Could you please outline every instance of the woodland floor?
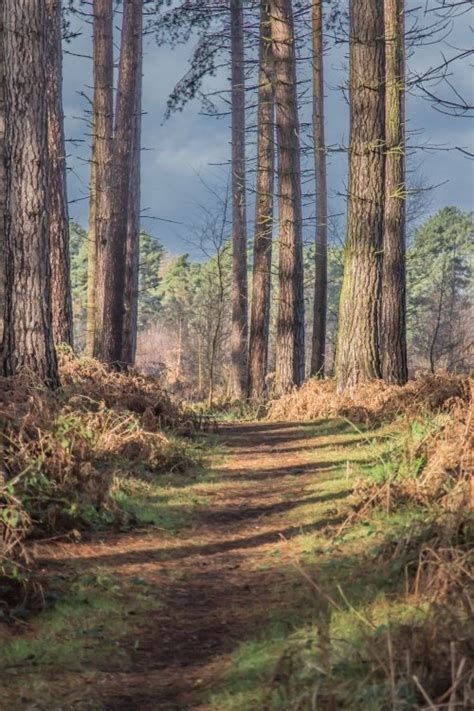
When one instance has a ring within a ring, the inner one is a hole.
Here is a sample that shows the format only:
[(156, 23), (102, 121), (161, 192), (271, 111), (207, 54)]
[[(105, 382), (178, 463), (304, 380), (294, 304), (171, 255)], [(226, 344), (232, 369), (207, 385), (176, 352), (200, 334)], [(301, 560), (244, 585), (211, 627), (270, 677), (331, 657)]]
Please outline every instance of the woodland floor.
[[(253, 423), (221, 425), (218, 436), (208, 436), (210, 464), (207, 473), (192, 481), (178, 474), (161, 501), (148, 502), (150, 525), (131, 532), (101, 533), (76, 543), (57, 541), (35, 544), (54, 604), (32, 619), (26, 618), (0, 638), (0, 709), (109, 709), (114, 710), (266, 708), (268, 693), (278, 676), (275, 666), (288, 638), (304, 625), (311, 625), (317, 611), (314, 591), (297, 568), (302, 564), (311, 575), (333, 576), (356, 596), (376, 594), (366, 584), (373, 572), (356, 564), (360, 540), (352, 548), (330, 542), (347, 515), (351, 465), (358, 462), (362, 467), (373, 459), (373, 449), (385, 436), (383, 429), (367, 436), (340, 419), (310, 424)], [(357, 590), (363, 581), (364, 593)]]

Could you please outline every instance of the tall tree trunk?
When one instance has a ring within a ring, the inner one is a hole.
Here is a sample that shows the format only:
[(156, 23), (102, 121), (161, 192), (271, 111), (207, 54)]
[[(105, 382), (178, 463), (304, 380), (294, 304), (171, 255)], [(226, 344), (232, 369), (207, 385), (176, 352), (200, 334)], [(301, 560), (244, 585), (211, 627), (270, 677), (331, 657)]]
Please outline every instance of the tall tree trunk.
[(260, 57), (258, 103), (257, 174), (253, 277), (251, 318), (249, 348), (249, 397), (257, 400), (263, 398), (265, 393), (265, 380), (267, 372), (270, 310), (271, 272), (273, 217), (274, 165), (274, 84), (270, 21), (268, 0), (262, 0), (260, 22)]
[(5, 242), (5, 319), (3, 353), (3, 372), (8, 376), (26, 373), (33, 375), (52, 388), (58, 386), (59, 379), (53, 338), (51, 304), (51, 274), (49, 244), (48, 135), (47, 126), (47, 15), (43, 0), (4, 0), (5, 54), (5, 99), (7, 171), (6, 175), (7, 195)]
[(405, 141), (404, 132), (405, 53), (404, 46), (404, 0), (385, 0), (384, 8), (385, 16), (385, 75), (386, 79), (385, 114), (386, 149), (385, 200), (382, 287), (382, 317), (381, 340), (382, 373), (385, 381), (389, 383), (404, 384), (408, 379), (406, 333), (406, 260), (405, 253), (406, 231)]
[(4, 86), (4, 27), (3, 23), (4, 5), (4, 0), (0, 0), (0, 344), (3, 338), (3, 332), (4, 290), (4, 259), (5, 237), (5, 207), (6, 195), (5, 172), (5, 109)]
[(137, 342), (138, 314), (139, 280), (140, 223), (140, 211), (141, 145), (142, 78), (143, 55), (142, 36), (140, 32), (140, 42), (137, 69), (137, 81), (133, 119), (132, 148), (132, 164), (130, 174), (129, 199), (128, 206), (125, 275), (123, 340), (122, 349), (122, 362), (132, 366), (135, 362)]
[(70, 272), (69, 227), (66, 175), (66, 157), (62, 93), (62, 45), (61, 41), (62, 23), (62, 11), (61, 0), (46, 0), (48, 29), (47, 40), (47, 97), (50, 207), (50, 254), (52, 277), (52, 304), (53, 336), (56, 344), (63, 343), (73, 346), (73, 320)]
[(286, 392), (304, 380), (304, 306), (303, 283), (302, 225), (300, 152), (293, 17), (291, 0), (271, 0), (270, 7), (272, 41), (275, 70), (276, 119), (278, 142), (279, 210), (279, 302), (277, 326), (276, 365), (276, 375), (275, 386), (278, 393)]
[(96, 170), (97, 166), (96, 155), (95, 122), (93, 118), (92, 130), (91, 170), (90, 179), (89, 222), (87, 252), (87, 288), (86, 319), (85, 352), (88, 357), (94, 357), (96, 318), (96, 300), (97, 254), (96, 225)]
[(323, 0), (314, 0), (312, 8), (312, 41), (313, 63), (313, 118), (314, 150), (316, 193), (316, 213), (315, 272), (313, 322), (311, 364), (311, 375), (324, 376), (325, 364), (327, 297), (327, 182), (324, 113), (324, 64), (323, 55), (324, 51), (323, 34)]
[(233, 211), (233, 266), (231, 351), (233, 396), (239, 399), (245, 397), (247, 390), (246, 383), (247, 377), (248, 304), (247, 281), (247, 236), (246, 213), (245, 160), (245, 90), (244, 67), (243, 0), (230, 0), (231, 24), (232, 138), (232, 189)]
[(380, 377), (379, 337), (381, 268), (384, 204), (384, 110), (384, 29), (383, 4), (377, 0), (354, 0), (351, 5), (350, 51), (351, 59), (350, 82), (351, 130), (350, 140), (348, 216), (344, 271), (339, 317), (336, 377), (339, 391)]
[[(109, 297), (106, 293), (106, 282), (105, 259), (111, 220), (112, 202), (111, 180), (112, 176), (113, 100), (113, 0), (93, 0), (93, 69), (94, 91), (92, 124), (94, 133), (92, 159), (95, 163), (93, 168), (95, 191), (95, 237), (96, 246), (95, 255), (95, 272), (93, 277), (95, 281), (94, 337), (93, 354), (99, 358), (103, 358), (102, 340), (104, 324), (103, 322), (105, 302)], [(93, 265), (90, 264), (88, 269), (92, 270)]]
[(105, 280), (105, 297), (103, 305), (102, 330), (100, 340), (100, 352), (102, 360), (109, 364), (120, 365), (122, 361), (122, 351), (124, 316), (125, 265), (128, 222), (128, 204), (130, 180), (132, 169), (133, 142), (138, 74), (139, 54), (141, 42), (143, 11), (143, 0), (130, 0), (124, 7), (116, 112), (116, 125), (113, 150), (112, 205), (109, 238), (106, 243), (104, 264)]

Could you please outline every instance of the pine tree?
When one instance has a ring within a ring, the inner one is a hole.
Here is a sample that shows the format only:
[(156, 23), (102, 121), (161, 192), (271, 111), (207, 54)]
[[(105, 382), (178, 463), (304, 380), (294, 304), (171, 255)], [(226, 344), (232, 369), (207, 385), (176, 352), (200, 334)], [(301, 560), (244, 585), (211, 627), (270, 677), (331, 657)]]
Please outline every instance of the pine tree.
[(85, 352), (88, 357), (94, 357), (96, 339), (95, 335), (96, 331), (96, 308), (97, 296), (96, 292), (97, 260), (96, 219), (96, 173), (97, 171), (95, 145), (96, 147), (95, 126), (95, 121), (93, 118), (92, 131), (91, 168), (90, 175), (89, 221), (87, 243), (87, 291), (86, 314)]
[(249, 348), (249, 397), (258, 400), (264, 396), (267, 369), (270, 311), (273, 216), (274, 166), (274, 84), (270, 21), (268, 0), (261, 0), (258, 105), (257, 172), (253, 277), (251, 318)]
[(123, 340), (125, 273), (130, 178), (133, 162), (133, 143), (138, 79), (139, 53), (141, 44), (143, 0), (131, 0), (124, 6), (116, 112), (116, 125), (113, 144), (113, 157), (111, 181), (111, 192), (112, 200), (110, 222), (104, 257), (104, 296), (99, 350), (101, 359), (108, 364), (118, 365), (122, 364), (122, 344)]
[(245, 156), (245, 98), (243, 8), (242, 0), (231, 0), (230, 5), (231, 29), (231, 76), (232, 88), (231, 92), (232, 110), (232, 178), (233, 230), (233, 279), (232, 302), (232, 385), (234, 397), (240, 399), (246, 396), (247, 389), (247, 341), (248, 337), (247, 310), (247, 236), (246, 213)]
[(324, 107), (324, 85), (323, 0), (314, 0), (312, 7), (312, 42), (313, 64), (313, 118), (314, 150), (316, 193), (316, 212), (315, 271), (311, 365), (311, 375), (324, 376), (326, 343), (327, 293), (327, 186)]
[(51, 387), (58, 386), (59, 380), (53, 337), (51, 303), (51, 273), (49, 247), (48, 133), (47, 126), (47, 15), (43, 0), (4, 0), (5, 54), (6, 188), (7, 199), (5, 239), (5, 312), (3, 352), (3, 370), (5, 375), (30, 374)]
[(47, 42), (47, 104), (48, 126), (49, 176), (50, 225), (50, 254), (52, 277), (52, 312), (54, 340), (56, 344), (63, 343), (73, 346), (73, 320), (70, 275), (69, 226), (66, 175), (66, 155), (62, 98), (62, 51), (61, 42), (62, 20), (62, 8), (60, 0), (46, 0), (48, 29)]
[(406, 201), (405, 171), (404, 98), (405, 85), (404, 72), (405, 53), (404, 46), (404, 0), (385, 0), (384, 6), (385, 20), (385, 75), (386, 79), (385, 102), (386, 157), (385, 178), (385, 203), (383, 249), (381, 338), (382, 376), (387, 383), (404, 384), (408, 378), (406, 332), (406, 259), (405, 252), (406, 230), (405, 205)]
[(383, 5), (379, 0), (354, 0), (351, 5), (350, 50), (350, 93), (351, 125), (349, 159), (349, 183), (347, 236), (345, 250), (344, 276), (340, 307), (336, 373), (338, 390), (350, 388), (361, 382), (379, 378), (381, 374), (379, 348), (380, 293), (382, 237), (383, 239), (385, 138), (384, 121), (384, 28)]
[(141, 137), (142, 81), (143, 49), (142, 35), (140, 32), (138, 52), (135, 103), (133, 110), (132, 151), (130, 176), (129, 195), (127, 210), (127, 228), (125, 274), (124, 307), (123, 337), (122, 348), (122, 362), (132, 366), (135, 361), (137, 342), (138, 316), (139, 284), (140, 227)]
[(301, 184), (299, 127), (297, 99), (295, 45), (292, 4), (291, 0), (271, 0), (270, 7), (272, 42), (275, 67), (275, 91), (278, 156), (279, 240), (279, 301), (277, 325), (276, 364), (276, 390), (280, 393), (286, 392), (303, 381), (305, 372), (304, 365), (304, 315)]
[(4, 27), (3, 22), (4, 4), (4, 0), (0, 0), (0, 343), (3, 337), (4, 286), (4, 259), (5, 237), (5, 207), (6, 195), (5, 172), (5, 110), (4, 87)]
[[(95, 299), (94, 308), (89, 302), (88, 315), (88, 338), (91, 339), (92, 323), (93, 319), (93, 354), (100, 359), (103, 355), (102, 343), (106, 294), (106, 283), (105, 256), (109, 235), (112, 207), (111, 178), (112, 172), (113, 108), (113, 0), (93, 0), (93, 70), (94, 90), (92, 123), (93, 131), (93, 140), (91, 182), (92, 197), (94, 201), (90, 211), (96, 214), (94, 230), (90, 232), (89, 239), (95, 240), (95, 258), (89, 261), (89, 282), (95, 282)], [(90, 250), (94, 249), (91, 243)]]

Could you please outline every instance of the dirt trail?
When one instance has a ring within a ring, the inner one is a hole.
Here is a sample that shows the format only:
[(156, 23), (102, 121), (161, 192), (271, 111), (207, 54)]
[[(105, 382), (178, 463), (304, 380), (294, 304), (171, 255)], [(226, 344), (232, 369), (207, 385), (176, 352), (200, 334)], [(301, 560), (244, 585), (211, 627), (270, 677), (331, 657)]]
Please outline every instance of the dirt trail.
[(96, 543), (91, 542), (57, 548), (44, 550), (45, 565), (73, 565), (85, 569), (94, 566), (105, 567), (122, 579), (139, 575), (155, 590), (159, 604), (148, 617), (138, 616), (132, 637), (121, 644), (131, 662), (126, 670), (110, 668), (100, 670), (100, 684), (82, 690), (83, 698), (58, 708), (97, 708), (119, 710), (206, 709), (206, 695), (226, 668), (226, 658), (238, 645), (261, 627), (269, 606), (282, 606), (290, 593), (278, 585), (278, 570), (264, 564), (272, 550), (281, 547), (282, 536), (288, 539), (301, 534), (301, 525), (291, 511), (308, 504), (319, 503), (321, 515), (306, 526), (305, 531), (323, 529), (340, 521), (339, 501), (346, 494), (325, 492), (324, 482), (335, 466), (327, 461), (317, 461), (314, 454), (318, 447), (328, 447), (327, 436), (318, 435), (310, 426), (288, 424), (254, 423), (221, 427), (220, 438), (226, 447), (222, 463), (215, 467), (217, 486), (209, 485), (209, 504), (198, 509), (196, 523), (172, 538), (157, 531), (146, 535), (128, 534), (115, 536)]

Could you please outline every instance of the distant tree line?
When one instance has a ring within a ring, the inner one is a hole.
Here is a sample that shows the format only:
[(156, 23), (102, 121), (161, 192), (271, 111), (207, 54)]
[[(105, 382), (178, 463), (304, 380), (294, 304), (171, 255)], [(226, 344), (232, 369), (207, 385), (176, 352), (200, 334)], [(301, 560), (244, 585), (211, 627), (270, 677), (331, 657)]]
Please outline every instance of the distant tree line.
[[(172, 388), (186, 396), (201, 399), (233, 397), (230, 357), (232, 276), (231, 241), (230, 235), (211, 258), (192, 259), (186, 254), (174, 257), (167, 253), (159, 241), (142, 232), (140, 243), (138, 334), (137, 364), (150, 372), (163, 374)], [(472, 238), (472, 215), (452, 206), (440, 210), (417, 227), (407, 249), (407, 330), (408, 352), (412, 373), (445, 368), (453, 372), (466, 372), (474, 368), (474, 242)], [(76, 345), (81, 351), (85, 343), (87, 295), (87, 232), (76, 225), (72, 225), (71, 235), (72, 286)], [(331, 239), (328, 248), (327, 336), (326, 359), (327, 375), (334, 376), (338, 320), (338, 313), (344, 266), (344, 248)], [(307, 331), (311, 328), (311, 307), (315, 268), (314, 245), (304, 249), (304, 276)], [(275, 367), (276, 315), (274, 309), (269, 319), (269, 355), (267, 383), (271, 388)], [(306, 363), (311, 359), (311, 342), (306, 346)], [(275, 263), (271, 273), (277, 273)]]

